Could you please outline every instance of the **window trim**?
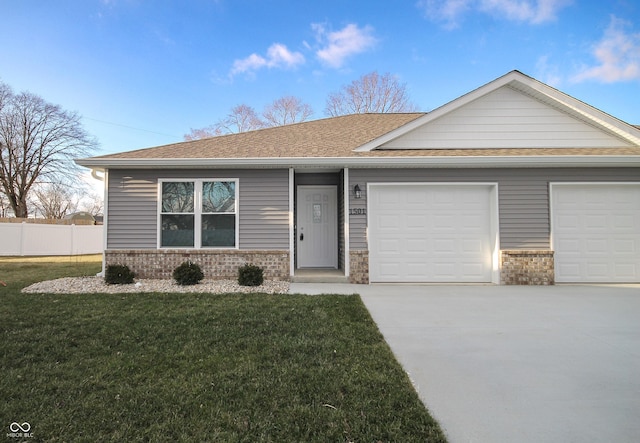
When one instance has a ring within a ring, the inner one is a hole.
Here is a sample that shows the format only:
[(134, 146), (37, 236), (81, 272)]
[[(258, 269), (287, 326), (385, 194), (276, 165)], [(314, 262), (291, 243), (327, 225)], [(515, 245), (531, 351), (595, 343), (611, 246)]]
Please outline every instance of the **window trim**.
[[(189, 250), (239, 250), (239, 178), (222, 178), (215, 177), (211, 178), (158, 178), (157, 205), (157, 249), (166, 250), (188, 249)], [(162, 246), (162, 197), (163, 183), (168, 182), (194, 182), (194, 246)], [(202, 211), (203, 193), (203, 182), (231, 182), (235, 183), (235, 192), (234, 213), (226, 212), (214, 213), (222, 215), (226, 214), (235, 216), (235, 246), (202, 246), (202, 219), (203, 215), (212, 215), (213, 213)]]

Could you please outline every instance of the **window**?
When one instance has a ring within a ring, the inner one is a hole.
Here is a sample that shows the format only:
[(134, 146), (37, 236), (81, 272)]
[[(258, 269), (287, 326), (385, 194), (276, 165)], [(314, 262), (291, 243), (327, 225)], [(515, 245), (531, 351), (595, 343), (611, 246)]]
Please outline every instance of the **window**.
[(160, 247), (176, 248), (180, 247), (189, 248), (237, 248), (237, 179), (222, 179), (220, 180), (161, 180), (160, 185), (160, 216), (159, 229)]

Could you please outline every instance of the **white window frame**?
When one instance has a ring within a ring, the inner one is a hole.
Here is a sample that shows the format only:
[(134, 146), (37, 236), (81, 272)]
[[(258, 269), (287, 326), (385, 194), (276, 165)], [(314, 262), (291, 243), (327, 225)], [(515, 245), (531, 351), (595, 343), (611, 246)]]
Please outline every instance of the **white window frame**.
[[(197, 249), (206, 250), (210, 249), (214, 250), (227, 249), (225, 250), (239, 249), (239, 178), (215, 178), (180, 178), (158, 179), (157, 218), (157, 248), (165, 250), (178, 249)], [(194, 183), (194, 246), (162, 246), (162, 195), (163, 183), (167, 182), (187, 182)], [(201, 246), (202, 240), (202, 215), (212, 215), (210, 213), (202, 211), (203, 184), (206, 182), (231, 182), (235, 183), (235, 196), (234, 213), (228, 212), (215, 213), (222, 215), (227, 214), (235, 216), (235, 246)]]

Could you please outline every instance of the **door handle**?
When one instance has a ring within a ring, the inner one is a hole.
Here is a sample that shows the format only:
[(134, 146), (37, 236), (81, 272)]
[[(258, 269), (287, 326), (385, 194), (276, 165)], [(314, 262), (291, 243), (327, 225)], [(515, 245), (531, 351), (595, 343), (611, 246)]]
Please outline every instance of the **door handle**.
[(300, 236), (300, 241), (303, 241), (304, 239), (304, 233), (301, 233)]

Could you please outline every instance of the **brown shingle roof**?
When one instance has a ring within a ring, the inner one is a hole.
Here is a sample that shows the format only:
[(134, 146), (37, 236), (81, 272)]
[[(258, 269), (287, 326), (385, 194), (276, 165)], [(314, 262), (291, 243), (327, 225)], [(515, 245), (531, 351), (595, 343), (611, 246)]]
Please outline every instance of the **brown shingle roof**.
[(138, 166), (156, 164), (158, 160), (172, 165), (174, 161), (195, 161), (238, 160), (238, 164), (244, 164), (243, 160), (270, 159), (309, 159), (308, 164), (314, 164), (322, 159), (353, 159), (357, 160), (402, 158), (407, 159), (449, 158), (456, 157), (460, 158), (503, 157), (521, 158), (541, 156), (640, 156), (640, 147), (600, 148), (522, 148), (500, 149), (378, 149), (360, 152), (354, 150), (427, 114), (413, 113), (388, 114), (357, 114), (318, 120), (247, 132), (178, 143), (79, 160), (80, 164), (87, 166), (106, 165), (134, 161)]
[(221, 158), (276, 158), (319, 157), (343, 157), (354, 156), (353, 150), (424, 115), (424, 113), (400, 113), (396, 114), (356, 114), (252, 131), (209, 138), (102, 156), (93, 158), (116, 159), (143, 159), (200, 158), (204, 159)]

